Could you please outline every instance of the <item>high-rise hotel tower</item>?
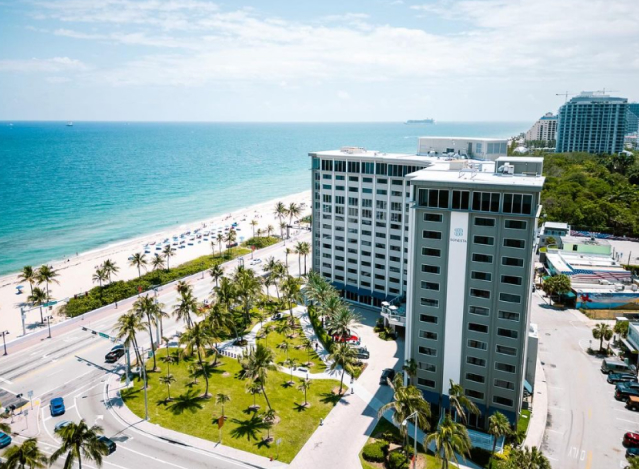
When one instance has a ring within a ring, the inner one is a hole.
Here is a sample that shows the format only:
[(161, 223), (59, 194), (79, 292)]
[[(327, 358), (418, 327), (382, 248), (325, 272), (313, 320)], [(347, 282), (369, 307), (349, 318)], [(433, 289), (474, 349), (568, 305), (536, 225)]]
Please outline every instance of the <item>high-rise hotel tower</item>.
[(389, 154), (348, 147), (340, 150), (311, 153), (313, 181), (313, 268), (331, 282), (349, 300), (371, 306), (381, 306), (384, 301), (399, 305), (405, 328), (405, 356), (418, 362), (417, 386), (432, 405), (447, 407), (450, 380), (463, 386), (467, 394), (483, 412), (469, 423), (483, 429), (489, 415), (498, 410), (515, 423), (522, 406), (533, 271), (533, 259), (540, 194), (543, 185), (542, 158), (501, 157), (495, 162), (449, 159), (400, 154)]

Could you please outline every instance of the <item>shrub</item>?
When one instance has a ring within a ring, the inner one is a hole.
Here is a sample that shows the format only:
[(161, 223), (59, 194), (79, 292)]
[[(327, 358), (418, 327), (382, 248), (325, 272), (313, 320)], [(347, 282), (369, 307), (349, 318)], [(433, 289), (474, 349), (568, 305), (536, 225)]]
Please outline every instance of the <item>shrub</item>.
[(324, 329), (321, 324), (321, 322), (314, 307), (309, 307), (308, 309), (309, 317), (310, 319), (316, 334), (326, 350), (330, 350), (333, 343), (333, 339), (329, 335)]
[(402, 444), (402, 439), (400, 434), (399, 436), (399, 433), (390, 430), (383, 432), (381, 436), (385, 440), (395, 444)]
[(240, 244), (245, 247), (255, 246), (256, 249), (261, 249), (272, 245), (277, 243), (281, 241), (278, 237), (271, 236), (269, 237), (253, 237), (245, 241)]
[(483, 467), (487, 466), (491, 458), (491, 451), (486, 450), (481, 448), (473, 447), (470, 452), (470, 460), (474, 462)]
[(377, 442), (371, 443), (365, 445), (362, 452), (362, 456), (366, 461), (373, 462), (384, 462), (386, 457), (387, 452), (389, 447), (389, 443), (383, 440), (378, 440)]
[(409, 469), (409, 465), (410, 459), (400, 450), (393, 450), (388, 456), (388, 465), (389, 469)]

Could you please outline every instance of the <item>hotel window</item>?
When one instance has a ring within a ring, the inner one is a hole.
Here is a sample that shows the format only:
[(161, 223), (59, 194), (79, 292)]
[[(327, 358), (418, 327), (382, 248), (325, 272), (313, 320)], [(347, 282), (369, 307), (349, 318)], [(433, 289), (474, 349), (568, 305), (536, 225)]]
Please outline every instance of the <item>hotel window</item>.
[(505, 228), (511, 229), (524, 230), (527, 228), (527, 223), (526, 221), (516, 220), (505, 220)]
[(421, 346), (418, 347), (418, 352), (421, 354), (429, 356), (437, 356), (437, 349)]
[(358, 210), (357, 208), (353, 208), (349, 207), (348, 210), (348, 216), (353, 217), (357, 217), (358, 215)]
[(506, 380), (500, 379), (495, 379), (494, 382), (495, 387), (504, 388), (504, 389), (513, 390), (515, 389), (514, 383)]
[(387, 207), (387, 202), (381, 200), (377, 200), (376, 203), (376, 208), (378, 209), (385, 210)]
[(504, 337), (515, 339), (519, 338), (518, 337), (518, 332), (514, 330), (506, 329), (502, 328), (498, 328), (497, 333), (499, 336)]
[(367, 218), (372, 219), (372, 210), (368, 209), (363, 209), (362, 212), (362, 216), (363, 218)]
[(432, 248), (422, 247), (422, 255), (427, 256), (437, 257), (441, 257), (441, 250)]
[(420, 298), (420, 305), (434, 308), (438, 308), (439, 306), (439, 301), (435, 299), (425, 298)]
[(336, 196), (335, 199), (335, 203), (343, 205), (345, 202), (345, 197), (343, 196)]
[(473, 262), (488, 263), (492, 263), (493, 261), (493, 256), (484, 254), (480, 254), (474, 253), (472, 257)]
[(483, 383), (485, 382), (485, 378), (484, 376), (472, 373), (466, 373), (466, 375), (465, 376), (467, 380), (479, 383)]
[(356, 186), (349, 186), (348, 190), (350, 191), (348, 192), (359, 192), (359, 188)]
[(503, 243), (504, 247), (509, 247), (513, 248), (524, 249), (525, 247), (525, 240), (505, 238)]
[(376, 220), (382, 220), (380, 221), (386, 220), (386, 212), (382, 211), (376, 211)]
[(348, 198), (349, 202), (349, 206), (358, 206), (359, 200), (358, 198), (354, 197), (350, 197)]
[(326, 203), (331, 203), (332, 201), (332, 196), (329, 194), (323, 194), (323, 202)]
[[(348, 165), (348, 172), (353, 173), (359, 173), (360, 171), (360, 163), (358, 162), (353, 161), (349, 161), (347, 167)], [(355, 176), (349, 176), (349, 180), (353, 181), (353, 180), (357, 181), (359, 179)]]
[(402, 222), (402, 214), (395, 213), (391, 213), (391, 214), (390, 218), (391, 222), (395, 222), (400, 223)]
[(469, 309), (469, 313), (472, 314), (480, 316), (489, 316), (489, 309), (484, 307), (474, 306), (470, 306)]
[(418, 362), (418, 368), (421, 370), (429, 372), (436, 372), (436, 365), (428, 363)]
[(465, 191), (453, 190), (452, 199), (452, 209), (461, 210), (467, 210), (469, 207), (469, 191)]
[(475, 332), (482, 333), (487, 333), (488, 331), (488, 326), (480, 324), (474, 323), (469, 323), (468, 325), (468, 329)]
[(509, 373), (516, 373), (516, 368), (514, 365), (497, 362), (495, 362), (495, 370), (504, 372)]
[[(375, 164), (371, 162), (362, 162), (361, 167), (362, 173), (365, 174), (374, 174), (374, 168)], [(373, 180), (369, 181), (372, 182), (372, 181)]]
[(477, 391), (469, 389), (465, 389), (464, 391), (467, 396), (473, 398), (481, 400), (485, 399), (484, 398), (484, 393)]
[(522, 285), (522, 277), (514, 276), (502, 275), (501, 278), (501, 282), (504, 283), (514, 285)]
[(438, 336), (437, 333), (429, 331), (421, 330), (419, 332), (419, 337), (423, 339), (432, 340), (437, 340)]
[(497, 404), (509, 407), (513, 407), (513, 400), (511, 399), (506, 398), (498, 396), (493, 396), (492, 400), (494, 404)]
[(467, 364), (473, 365), (481, 367), (485, 367), (486, 365), (486, 360), (484, 359), (479, 358), (471, 356), (467, 356)]
[(400, 197), (402, 196), (402, 192), (398, 191), (391, 191), (391, 195), (393, 196)]
[(330, 174), (323, 174), (322, 177), (324, 179), (330, 180), (332, 179), (332, 175)]
[(518, 258), (506, 257), (502, 257), (502, 265), (507, 266), (523, 267), (524, 262), (523, 259)]
[(491, 281), (492, 279), (492, 274), (487, 272), (475, 271), (471, 271), (471, 278), (474, 280), (487, 281)]
[(484, 226), (491, 227), (495, 226), (495, 219), (491, 218), (487, 218), (477, 217), (474, 220), (475, 227), (476, 226)]
[(483, 245), (487, 245), (491, 246), (494, 245), (494, 237), (486, 236), (475, 235), (474, 238), (474, 244)]
[(332, 213), (332, 206), (330, 205), (325, 204), (324, 206), (323, 204), (323, 209), (322, 209), (324, 213)]
[(439, 291), (440, 287), (439, 283), (431, 282), (421, 281), (421, 288), (427, 290)]
[(420, 321), (426, 323), (437, 324), (438, 322), (438, 318), (435, 316), (424, 314), (420, 314)]
[(336, 185), (335, 190), (338, 191), (345, 191), (345, 186), (341, 185)]
[(424, 221), (433, 222), (442, 222), (443, 218), (444, 217), (440, 214), (426, 213), (424, 213), (424, 218), (423, 216)]
[(313, 157), (315, 158), (312, 158), (312, 169), (314, 170), (318, 170), (320, 167), (320, 161), (317, 157)]
[(481, 341), (469, 339), (468, 342), (468, 347), (480, 350), (487, 350), (487, 343)]
[(426, 387), (435, 388), (435, 381), (429, 379), (418, 377), (417, 382), (418, 385)]
[(422, 272), (426, 273), (439, 274), (440, 272), (440, 268), (441, 267), (432, 265), (422, 264), (421, 269)]
[(521, 303), (521, 296), (519, 295), (510, 294), (506, 293), (500, 293), (499, 300), (502, 301), (512, 303)]
[(490, 299), (490, 291), (471, 288), (470, 291), (470, 295), (474, 297), (486, 299)]
[(368, 177), (363, 177), (363, 179), (362, 179), (364, 183), (372, 183), (372, 178)]
[(472, 210), (476, 211), (491, 212), (499, 212), (500, 193), (478, 192), (473, 192), (473, 201)]
[(500, 310), (498, 313), (499, 320), (500, 319), (506, 320), (510, 321), (519, 322), (520, 318), (520, 313), (514, 312), (504, 311)]
[(325, 190), (331, 190), (332, 188), (333, 187), (329, 184), (323, 184), (322, 188)]
[(387, 184), (387, 179), (379, 178), (377, 180), (378, 185), (379, 184)]
[(442, 233), (437, 231), (425, 230), (423, 230), (422, 235), (423, 239), (434, 239), (441, 240), (442, 238)]
[(334, 162), (334, 171), (337, 172), (345, 172), (346, 170), (346, 162), (344, 161), (339, 161), (339, 160)]
[(500, 354), (511, 356), (516, 356), (518, 351), (514, 348), (501, 345), (496, 345), (496, 352)]
[(323, 171), (332, 171), (333, 169), (333, 161), (331, 160), (322, 160), (321, 162), (321, 166)]
[(362, 193), (367, 194), (372, 194), (372, 189), (368, 188), (363, 188), (362, 191)]
[(506, 213), (521, 214), (531, 214), (532, 208), (532, 195), (518, 194), (504, 194), (504, 199), (502, 212)]
[(376, 174), (379, 175), (386, 175), (387, 173), (387, 166), (389, 166), (385, 163), (377, 163), (376, 168)]
[(442, 208), (447, 209), (449, 206), (449, 190), (431, 189), (419, 189), (419, 205), (422, 206), (432, 208)]
[(337, 180), (343, 181), (345, 180), (345, 176), (343, 175), (336, 175), (335, 178)]
[(368, 199), (364, 198), (361, 201), (362, 208), (363, 207), (368, 208), (372, 208), (372, 199)]
[(377, 189), (376, 192), (379, 195), (387, 195), (387, 190), (383, 189)]
[[(400, 202), (391, 202), (391, 210), (396, 211), (402, 211), (402, 203)], [(377, 201), (380, 202), (382, 201)], [(382, 207), (377, 207), (380, 208)]]

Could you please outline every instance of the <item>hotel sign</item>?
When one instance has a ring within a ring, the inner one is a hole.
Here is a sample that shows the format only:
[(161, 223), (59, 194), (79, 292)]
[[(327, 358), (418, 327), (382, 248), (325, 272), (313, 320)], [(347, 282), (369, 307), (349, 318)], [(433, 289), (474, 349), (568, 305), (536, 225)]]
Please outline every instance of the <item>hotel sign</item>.
[(460, 227), (456, 227), (451, 230), (452, 232), (452, 236), (448, 239), (452, 243), (467, 243), (467, 238), (465, 234), (465, 229)]

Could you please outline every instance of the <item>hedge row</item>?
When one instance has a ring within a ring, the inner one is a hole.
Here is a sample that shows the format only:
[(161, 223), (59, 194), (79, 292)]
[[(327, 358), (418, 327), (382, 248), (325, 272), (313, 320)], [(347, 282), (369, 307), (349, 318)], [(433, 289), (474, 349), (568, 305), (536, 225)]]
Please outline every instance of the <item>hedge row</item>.
[(148, 272), (140, 277), (126, 281), (116, 281), (102, 287), (94, 287), (83, 295), (77, 295), (70, 299), (68, 303), (61, 308), (61, 312), (69, 317), (74, 317), (115, 302), (137, 295), (139, 291), (147, 291), (153, 288), (209, 269), (215, 265), (225, 262), (233, 258), (247, 254), (249, 250), (242, 248), (233, 248), (231, 254), (227, 251), (220, 256), (219, 254), (202, 256), (179, 265), (169, 270), (159, 270)]
[(389, 442), (382, 440), (378, 440), (374, 442), (366, 444), (363, 449), (362, 453), (362, 457), (367, 461), (372, 462), (385, 462), (389, 447)]
[(320, 340), (325, 350), (330, 351), (332, 347), (334, 341), (325, 330), (322, 326), (321, 321), (318, 316), (315, 306), (311, 305), (308, 308), (309, 317), (314, 329), (316, 334)]
[(272, 236), (268, 236), (266, 237), (253, 237), (241, 243), (241, 246), (248, 248), (251, 246), (255, 246), (255, 249), (260, 249), (276, 244), (282, 240), (278, 237)]

